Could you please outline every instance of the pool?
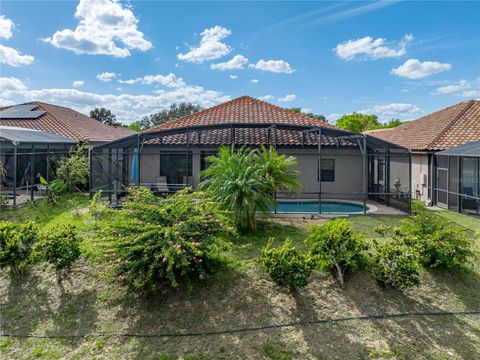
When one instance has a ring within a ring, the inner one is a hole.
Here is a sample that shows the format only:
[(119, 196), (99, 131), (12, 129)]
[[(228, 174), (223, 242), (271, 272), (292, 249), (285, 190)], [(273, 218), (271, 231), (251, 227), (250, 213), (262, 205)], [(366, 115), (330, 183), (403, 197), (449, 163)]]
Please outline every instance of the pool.
[[(279, 200), (277, 203), (277, 213), (319, 213), (319, 200)], [(321, 209), (322, 213), (341, 213), (345, 214), (358, 213), (363, 213), (363, 204), (354, 202), (334, 200), (321, 201)], [(370, 209), (367, 205), (367, 211)]]

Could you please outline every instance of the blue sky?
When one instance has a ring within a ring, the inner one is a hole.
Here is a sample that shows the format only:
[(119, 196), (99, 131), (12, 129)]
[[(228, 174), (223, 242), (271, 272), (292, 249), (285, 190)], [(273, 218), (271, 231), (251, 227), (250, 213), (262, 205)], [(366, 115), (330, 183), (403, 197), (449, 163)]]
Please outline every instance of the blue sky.
[(480, 2), (171, 2), (149, 1), (114, 2), (110, 0), (30, 2), (2, 0), (0, 10), (0, 104), (39, 100), (72, 107), (85, 113), (97, 106), (109, 107), (122, 122), (129, 123), (175, 102), (190, 101), (206, 107), (243, 95), (250, 95), (286, 107), (298, 107), (321, 114), (334, 121), (339, 115), (359, 111), (377, 114), (383, 121), (396, 116), (403, 120), (412, 119), (464, 100), (480, 97)]

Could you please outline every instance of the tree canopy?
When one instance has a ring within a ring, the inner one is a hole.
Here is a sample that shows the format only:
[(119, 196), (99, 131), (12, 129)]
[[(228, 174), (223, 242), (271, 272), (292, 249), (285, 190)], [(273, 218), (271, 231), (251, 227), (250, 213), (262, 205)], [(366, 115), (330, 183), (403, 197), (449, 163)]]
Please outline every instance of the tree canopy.
[(116, 126), (121, 125), (118, 121), (117, 123), (116, 117), (111, 111), (107, 109), (102, 107), (103, 108), (96, 108), (90, 111), (90, 117), (98, 121), (108, 125)]
[(312, 118), (314, 118), (324, 122), (328, 122), (324, 115), (319, 115), (309, 112), (305, 112), (301, 110), (303, 109), (296, 107), (292, 107), (294, 108), (290, 108), (290, 110), (296, 113), (302, 114)]
[(398, 119), (392, 119), (385, 123), (381, 123), (376, 115), (363, 114), (354, 112), (354, 113), (347, 115), (343, 116), (337, 120), (336, 125), (337, 127), (353, 132), (360, 133), (365, 131), (386, 128), (393, 128), (402, 124), (403, 122)]
[(197, 112), (203, 109), (201, 106), (190, 103), (182, 102), (184, 103), (170, 105), (169, 109), (163, 110), (159, 112), (152, 114), (141, 119), (139, 123), (141, 130), (148, 129), (159, 125), (163, 123), (177, 119)]

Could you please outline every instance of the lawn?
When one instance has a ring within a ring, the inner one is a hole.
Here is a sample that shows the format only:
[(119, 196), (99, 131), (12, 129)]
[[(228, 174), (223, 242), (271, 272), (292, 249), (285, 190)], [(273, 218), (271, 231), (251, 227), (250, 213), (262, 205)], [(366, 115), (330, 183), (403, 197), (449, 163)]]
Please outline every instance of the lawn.
[[(62, 289), (56, 283), (53, 270), (45, 265), (36, 265), (31, 273), (21, 278), (11, 279), (5, 274), (0, 274), (0, 329), (8, 333), (42, 335), (46, 338), (0, 337), (0, 358), (137, 359), (332, 359), (475, 359), (480, 352), (480, 316), (411, 317), (382, 320), (357, 320), (327, 324), (296, 326), (226, 334), (185, 337), (152, 337), (148, 335), (172, 333), (204, 332), (324, 319), (383, 313), (434, 311), (480, 311), (480, 269), (477, 260), (464, 269), (454, 271), (424, 270), (421, 275), (421, 286), (407, 291), (381, 289), (368, 273), (360, 272), (348, 278), (346, 289), (340, 289), (329, 274), (316, 272), (306, 289), (291, 293), (274, 285), (257, 262), (260, 250), (272, 236), (279, 242), (288, 236), (296, 246), (304, 247), (305, 225), (297, 222), (261, 222), (257, 232), (239, 236), (228, 251), (228, 265), (214, 277), (203, 283), (195, 283), (191, 291), (185, 289), (167, 290), (148, 299), (131, 295), (115, 280), (97, 256), (100, 239), (95, 238), (95, 224), (87, 209), (87, 199), (81, 196), (65, 197), (53, 208), (40, 201), (33, 206), (0, 213), (0, 218), (16, 221), (35, 220), (44, 230), (57, 223), (74, 222), (80, 230), (83, 238), (82, 249), (85, 254)], [(379, 225), (400, 224), (401, 218), (389, 217), (351, 217), (352, 226), (369, 240), (375, 238), (374, 228)], [(480, 221), (446, 211), (437, 213), (465, 227), (469, 234), (480, 228)], [(115, 334), (143, 334), (145, 337), (119, 336)], [(478, 241), (474, 251), (480, 256)], [(83, 335), (76, 337), (57, 337), (66, 335)]]

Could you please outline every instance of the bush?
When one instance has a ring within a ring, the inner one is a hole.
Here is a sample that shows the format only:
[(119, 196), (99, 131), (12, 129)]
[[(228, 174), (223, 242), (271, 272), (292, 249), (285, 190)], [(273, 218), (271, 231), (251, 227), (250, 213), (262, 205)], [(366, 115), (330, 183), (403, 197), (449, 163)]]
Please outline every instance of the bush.
[(74, 226), (68, 224), (66, 225), (57, 226), (49, 230), (43, 235), (41, 240), (38, 245), (41, 258), (54, 266), (59, 283), (62, 279), (62, 276), (68, 273), (73, 265), (81, 255), (78, 237)]
[(316, 260), (321, 269), (329, 269), (335, 274), (342, 288), (345, 287), (344, 276), (347, 271), (355, 271), (359, 266), (363, 259), (363, 251), (367, 249), (362, 237), (358, 234), (354, 233), (348, 220), (338, 219), (329, 222), (322, 226), (313, 225), (309, 227), (308, 234), (306, 241), (312, 244), (311, 254)]
[(147, 188), (132, 193), (125, 205), (115, 218), (116, 222), (106, 229), (106, 233), (110, 233), (110, 247), (107, 251), (107, 256), (114, 265), (118, 280), (134, 289), (152, 292), (162, 285), (176, 287), (183, 284), (190, 288), (192, 280), (204, 278), (219, 266), (220, 252), (223, 247), (222, 236), (231, 235), (235, 232), (231, 221), (215, 202), (206, 193), (190, 193), (186, 190), (164, 199), (153, 196)]
[(375, 249), (372, 256), (371, 269), (374, 276), (381, 285), (387, 287), (393, 287), (403, 289), (409, 288), (419, 284), (419, 254), (411, 247), (407, 246), (404, 242), (396, 239), (386, 242), (375, 242)]
[(107, 215), (111, 213), (111, 209), (110, 209), (108, 201), (102, 200), (102, 191), (100, 190), (99, 192), (95, 193), (89, 203), (89, 210), (90, 212), (93, 216), (95, 220), (95, 225), (100, 220), (104, 219)]
[(37, 239), (38, 229), (36, 225), (31, 222), (23, 224), (14, 223), (5, 221), (6, 222), (0, 222), (0, 268), (9, 267), (10, 271), (13, 273), (23, 272), (31, 262), (32, 258), (32, 249)]
[(408, 245), (415, 247), (420, 254), (420, 261), (423, 265), (431, 267), (443, 267), (450, 268), (464, 265), (473, 254), (471, 248), (473, 244), (473, 240), (467, 237), (463, 228), (452, 224), (434, 215), (430, 216), (425, 214), (415, 216), (403, 223), (399, 230), (405, 239)]
[(303, 253), (291, 245), (291, 242), (287, 239), (281, 247), (273, 248), (271, 246), (273, 239), (271, 239), (269, 244), (262, 249), (260, 261), (263, 264), (266, 271), (275, 283), (281, 286), (286, 286), (292, 290), (306, 286), (309, 278), (314, 268), (314, 261), (310, 256)]
[(87, 151), (87, 145), (80, 145), (71, 149), (68, 156), (60, 159), (58, 165), (56, 174), (56, 178), (64, 182), (68, 191), (73, 192), (74, 190), (78, 190), (88, 184), (89, 170)]

